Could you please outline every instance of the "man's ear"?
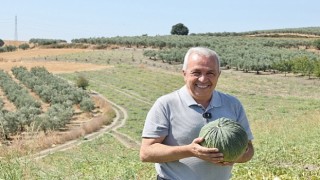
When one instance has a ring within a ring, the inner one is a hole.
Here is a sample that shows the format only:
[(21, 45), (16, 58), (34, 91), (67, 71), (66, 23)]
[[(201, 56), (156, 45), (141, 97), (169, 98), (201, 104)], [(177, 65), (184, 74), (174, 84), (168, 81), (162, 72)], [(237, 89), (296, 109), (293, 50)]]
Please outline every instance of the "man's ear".
[(185, 82), (186, 82), (186, 71), (184, 70), (182, 70), (183, 77)]

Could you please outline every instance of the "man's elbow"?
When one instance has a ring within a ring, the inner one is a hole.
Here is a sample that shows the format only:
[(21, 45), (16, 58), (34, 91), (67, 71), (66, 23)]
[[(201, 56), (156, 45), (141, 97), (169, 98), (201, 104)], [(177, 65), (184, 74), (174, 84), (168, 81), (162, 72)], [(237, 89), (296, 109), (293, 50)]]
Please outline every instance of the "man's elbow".
[(146, 153), (144, 149), (140, 149), (140, 161), (145, 162), (150, 162), (149, 159), (148, 153)]
[(249, 161), (253, 158), (254, 154), (254, 150), (253, 146), (251, 142), (249, 142), (247, 151), (243, 154), (241, 158), (236, 162), (239, 163), (244, 163)]

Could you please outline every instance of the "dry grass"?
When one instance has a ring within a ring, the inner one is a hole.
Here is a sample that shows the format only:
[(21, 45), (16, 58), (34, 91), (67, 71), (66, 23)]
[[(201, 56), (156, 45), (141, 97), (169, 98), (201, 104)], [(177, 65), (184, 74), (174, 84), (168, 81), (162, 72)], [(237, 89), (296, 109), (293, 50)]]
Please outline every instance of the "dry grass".
[(0, 69), (2, 69), (8, 72), (10, 71), (12, 67), (19, 66), (23, 66), (27, 68), (27, 69), (31, 69), (33, 67), (45, 67), (49, 72), (54, 73), (71, 73), (77, 71), (86, 71), (99, 70), (107, 68), (110, 68), (110, 66), (97, 65), (93, 64), (85, 63), (65, 62), (51, 61), (4, 61), (0, 62)]
[(80, 52), (91, 51), (87, 49), (49, 49), (33, 48), (35, 49), (21, 50), (20, 50), (12, 52), (8, 52), (0, 53), (0, 60), (5, 61), (16, 61), (30, 59), (41, 57), (45, 58), (47, 56), (52, 56), (66, 54), (76, 53)]
[(11, 68), (15, 66), (24, 66), (29, 69), (36, 66), (45, 67), (49, 72), (56, 73), (69, 73), (77, 71), (84, 71), (99, 70), (110, 67), (110, 66), (97, 65), (93, 64), (85, 63), (65, 62), (51, 61), (36, 61), (32, 59), (42, 57), (44, 59), (48, 56), (60, 55), (67, 54), (77, 53), (82, 52), (91, 51), (93, 50), (81, 49), (42, 49), (37, 48), (33, 49), (16, 51), (14, 52), (10, 52), (0, 53), (0, 68), (6, 71), (10, 71)]
[(29, 42), (27, 41), (20, 41), (8, 40), (4, 40), (4, 44), (5, 43), (4, 45), (8, 46), (11, 45), (18, 47), (19, 45), (24, 44)]

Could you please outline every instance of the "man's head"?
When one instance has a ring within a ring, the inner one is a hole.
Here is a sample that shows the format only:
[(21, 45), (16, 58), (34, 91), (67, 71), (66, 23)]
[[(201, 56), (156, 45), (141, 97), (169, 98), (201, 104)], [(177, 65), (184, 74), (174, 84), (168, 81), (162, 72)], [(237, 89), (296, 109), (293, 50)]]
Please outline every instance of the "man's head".
[(219, 58), (216, 52), (207, 48), (199, 47), (195, 47), (188, 50), (185, 57), (183, 67), (183, 73), (185, 82), (189, 92), (195, 100), (199, 103), (207, 103), (210, 101), (212, 93), (216, 86), (220, 73), (220, 65)]
[(204, 56), (208, 57), (212, 56), (216, 58), (216, 62), (217, 60), (219, 65), (218, 67), (220, 72), (220, 59), (217, 53), (214, 51), (210, 49), (203, 47), (193, 47), (189, 49), (186, 54), (184, 58), (184, 61), (182, 70), (186, 70), (188, 64), (189, 58), (189, 57), (192, 53), (196, 53), (200, 55), (204, 55)]

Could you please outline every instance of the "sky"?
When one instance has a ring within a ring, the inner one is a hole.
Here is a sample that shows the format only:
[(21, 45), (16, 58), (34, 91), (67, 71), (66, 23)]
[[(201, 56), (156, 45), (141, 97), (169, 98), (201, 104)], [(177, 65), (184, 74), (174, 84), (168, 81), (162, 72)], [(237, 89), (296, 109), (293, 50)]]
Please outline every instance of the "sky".
[(169, 35), (173, 25), (180, 23), (184, 24), (188, 28), (190, 33), (225, 32), (239, 32), (287, 28), (314, 27), (320, 27), (320, 0), (223, 0), (219, 1), (213, 0), (159, 0), (155, 1), (149, 0), (27, 0), (0, 0), (0, 39), (7, 40), (15, 40), (15, 30), (17, 27), (17, 39), (23, 41), (28, 41), (32, 38), (59, 39), (70, 41), (79, 38), (127, 36), (140, 36), (146, 34), (149, 36), (162, 35)]

